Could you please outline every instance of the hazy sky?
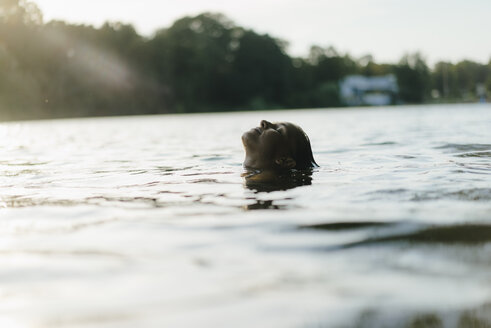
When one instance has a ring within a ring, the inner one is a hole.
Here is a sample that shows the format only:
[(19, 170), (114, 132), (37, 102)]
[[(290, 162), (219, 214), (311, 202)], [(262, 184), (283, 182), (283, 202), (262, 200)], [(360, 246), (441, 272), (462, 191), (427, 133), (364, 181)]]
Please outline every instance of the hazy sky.
[(239, 25), (282, 38), (290, 43), (288, 51), (291, 55), (306, 56), (311, 45), (333, 46), (342, 52), (347, 52), (356, 57), (371, 53), (378, 62), (396, 62), (406, 52), (421, 51), (431, 64), (439, 60), (457, 61), (465, 58), (485, 63), (491, 58), (491, 0), (249, 0), (245, 1), (229, 0), (34, 0), (43, 11), (45, 20), (61, 19), (74, 23), (87, 23), (99, 26), (106, 20), (132, 23), (141, 34), (150, 35), (159, 27), (168, 27), (178, 18), (210, 11), (223, 13)]

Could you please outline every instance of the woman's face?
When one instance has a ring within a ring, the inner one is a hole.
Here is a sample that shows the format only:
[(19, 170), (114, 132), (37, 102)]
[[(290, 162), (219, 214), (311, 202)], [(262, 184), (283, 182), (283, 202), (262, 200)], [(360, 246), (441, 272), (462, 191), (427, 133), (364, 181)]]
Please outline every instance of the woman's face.
[[(242, 139), (246, 153), (246, 157), (244, 162), (244, 166), (257, 169), (267, 169), (282, 166), (280, 162), (289, 159), (293, 161), (292, 156), (295, 150), (295, 143), (292, 137), (295, 126), (289, 123), (271, 123), (262, 119), (259, 126), (246, 132), (242, 135)], [(293, 165), (290, 161), (289, 166)]]

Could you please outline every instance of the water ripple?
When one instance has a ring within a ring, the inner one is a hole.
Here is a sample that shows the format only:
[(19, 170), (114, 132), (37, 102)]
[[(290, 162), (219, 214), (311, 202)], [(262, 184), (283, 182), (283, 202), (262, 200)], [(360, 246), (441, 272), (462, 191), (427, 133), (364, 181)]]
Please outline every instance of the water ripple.
[(491, 157), (491, 151), (487, 150), (483, 151), (468, 152), (457, 154), (454, 156), (459, 157), (465, 158), (470, 157), (475, 157), (482, 158)]
[(491, 144), (459, 144), (450, 143), (439, 146), (433, 148), (438, 149), (442, 149), (447, 150), (450, 152), (463, 152), (484, 151), (490, 151), (491, 149)]
[(481, 224), (474, 224), (468, 223), (455, 225), (427, 227), (413, 232), (402, 234), (394, 234), (381, 237), (369, 238), (364, 240), (342, 245), (342, 248), (348, 248), (372, 245), (381, 245), (391, 243), (434, 244), (434, 243), (443, 244), (454, 244), (479, 245), (491, 242), (491, 225)]
[[(491, 131), (489, 127), (491, 107), (474, 107), (470, 110), (453, 109), (446, 105), (416, 109), (412, 107), (262, 112), (68, 120), (19, 123), (21, 131), (4, 124), (10, 138), (0, 138), (0, 263), (2, 279), (2, 320), (5, 315), (26, 326), (39, 323), (43, 327), (76, 325), (82, 327), (115, 326), (111, 314), (125, 313), (136, 314), (127, 326), (197, 326), (216, 326), (232, 317), (244, 326), (296, 326), (321, 318), (316, 326), (356, 326), (357, 315), (366, 308), (391, 312), (392, 318), (409, 309), (420, 308), (431, 314), (441, 308), (458, 312), (490, 301), (491, 227), (488, 223), (491, 200)], [(239, 134), (264, 117), (300, 123), (311, 138), (314, 155), (321, 167), (310, 172), (280, 175), (271, 181), (242, 177), (243, 150)], [(373, 327), (406, 326), (410, 321), (384, 322)], [(438, 321), (428, 316), (416, 319), (414, 326)], [(93, 322), (77, 322), (78, 318), (93, 318)], [(331, 319), (336, 316), (342, 319), (339, 325)]]
[(471, 188), (469, 189), (465, 189), (454, 191), (434, 191), (417, 193), (412, 199), (414, 201), (428, 201), (446, 199), (468, 201), (491, 201), (491, 188)]
[(351, 221), (349, 222), (337, 222), (321, 223), (309, 225), (302, 225), (297, 228), (302, 229), (309, 229), (320, 230), (335, 231), (350, 230), (370, 228), (388, 227), (396, 224), (396, 222), (388, 222), (366, 221)]

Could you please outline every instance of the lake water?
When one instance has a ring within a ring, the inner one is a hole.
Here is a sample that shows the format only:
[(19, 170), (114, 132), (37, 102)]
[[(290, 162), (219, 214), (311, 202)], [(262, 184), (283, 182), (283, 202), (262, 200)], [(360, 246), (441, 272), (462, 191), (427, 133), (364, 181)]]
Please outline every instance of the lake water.
[[(491, 105), (455, 105), (152, 116), (0, 123), (0, 327), (435, 327), (491, 327)], [(297, 184), (250, 186), (243, 181), (241, 134), (263, 120), (296, 122), (310, 135), (315, 159), (321, 165)]]

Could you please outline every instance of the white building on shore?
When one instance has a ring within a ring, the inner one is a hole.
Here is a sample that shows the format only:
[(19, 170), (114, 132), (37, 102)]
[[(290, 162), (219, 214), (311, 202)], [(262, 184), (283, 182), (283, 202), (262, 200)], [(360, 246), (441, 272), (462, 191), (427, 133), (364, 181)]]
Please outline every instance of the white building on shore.
[(389, 105), (395, 103), (395, 99), (399, 91), (396, 77), (392, 74), (389, 75), (368, 77), (360, 75), (351, 75), (346, 77), (340, 81), (340, 96), (341, 100), (345, 105), (352, 106), (369, 105), (378, 106)]

